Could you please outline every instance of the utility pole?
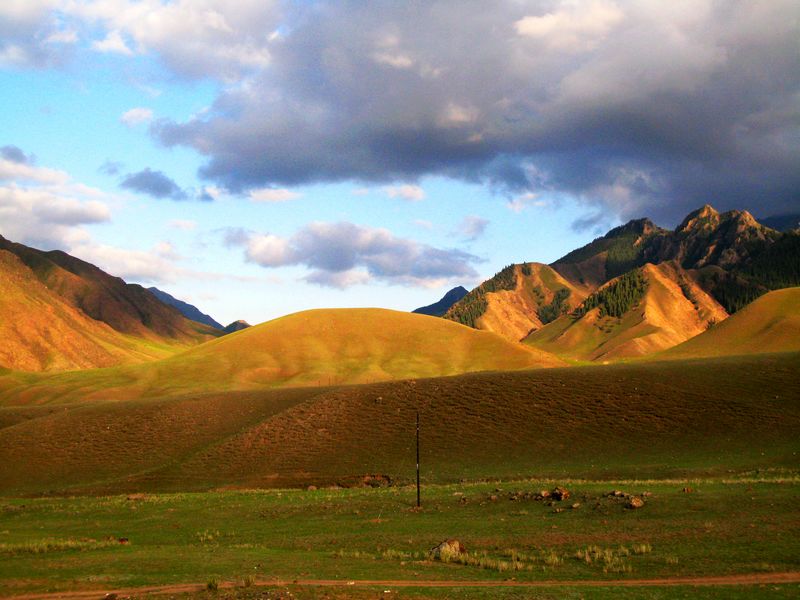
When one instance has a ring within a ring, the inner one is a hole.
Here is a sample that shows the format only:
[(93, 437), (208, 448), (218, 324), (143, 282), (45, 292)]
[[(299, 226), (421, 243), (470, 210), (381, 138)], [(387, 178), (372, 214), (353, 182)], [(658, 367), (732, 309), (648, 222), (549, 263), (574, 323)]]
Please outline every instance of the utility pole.
[(416, 477), (417, 499), (417, 508), (420, 508), (421, 504), (420, 497), (420, 447), (419, 443), (420, 427), (419, 410), (417, 410), (416, 415)]

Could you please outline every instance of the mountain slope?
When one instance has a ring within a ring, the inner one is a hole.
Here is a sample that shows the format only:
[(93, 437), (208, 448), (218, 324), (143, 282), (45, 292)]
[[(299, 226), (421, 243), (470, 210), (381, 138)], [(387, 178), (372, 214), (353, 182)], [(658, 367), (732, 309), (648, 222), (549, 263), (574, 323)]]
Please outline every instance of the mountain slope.
[(243, 320), (238, 320), (229, 324), (223, 328), (223, 332), (226, 334), (234, 333), (251, 327), (249, 323)]
[(195, 306), (176, 298), (168, 293), (161, 290), (155, 287), (146, 288), (161, 301), (166, 304), (174, 307), (179, 310), (183, 316), (191, 320), (207, 325), (216, 329), (223, 329), (223, 326), (207, 314), (203, 313)]
[(64, 370), (100, 367), (165, 357), (176, 350), (165, 344), (159, 345), (119, 333), (106, 324), (89, 318), (45, 286), (21, 261), (16, 255), (0, 249), (0, 341), (0, 367), (28, 371)]
[(445, 318), (479, 329), (494, 332), (512, 341), (519, 341), (528, 335), (532, 329), (536, 329), (578, 306), (587, 294), (586, 288), (573, 285), (549, 266), (538, 263), (524, 263), (509, 266), (473, 290), (446, 313)]
[(13, 399), (17, 403), (99, 399), (127, 399), (187, 394), (201, 392), (257, 389), (282, 386), (308, 386), (363, 383), (386, 380), (443, 376), (475, 371), (504, 370), (559, 366), (564, 364), (560, 359), (539, 350), (508, 342), (495, 334), (477, 331), (439, 318), (380, 309), (319, 309), (292, 314), (206, 343), (169, 358), (145, 364), (82, 372), (33, 377), (12, 373), (0, 378), (0, 399)]
[(800, 352), (800, 287), (793, 287), (770, 292), (756, 300), (724, 321), (695, 337), (660, 354), (659, 357), (672, 358), (699, 357), (753, 354), (775, 352)]
[(12, 242), (0, 236), (0, 248), (16, 255), (44, 285), (68, 303), (92, 319), (103, 322), (119, 332), (158, 342), (165, 341), (187, 343), (194, 343), (218, 335), (213, 329), (184, 318), (178, 310), (161, 302), (151, 293), (140, 285), (128, 284), (121, 279), (110, 275), (93, 265), (60, 251), (45, 252)]
[(414, 313), (440, 317), (444, 315), (451, 306), (467, 295), (468, 291), (463, 286), (459, 286), (450, 290), (438, 301), (430, 305), (418, 308), (412, 311)]
[(638, 277), (641, 282), (638, 294), (624, 307), (624, 300), (607, 306), (591, 297), (587, 301), (588, 308), (562, 317), (534, 332), (526, 339), (525, 343), (570, 360), (610, 360), (643, 356), (674, 346), (705, 331), (709, 323), (724, 320), (728, 315), (713, 298), (702, 290), (689, 274), (674, 263), (664, 263), (657, 265), (647, 264), (638, 271), (632, 271), (600, 289), (600, 293), (608, 289), (612, 296), (617, 282)]

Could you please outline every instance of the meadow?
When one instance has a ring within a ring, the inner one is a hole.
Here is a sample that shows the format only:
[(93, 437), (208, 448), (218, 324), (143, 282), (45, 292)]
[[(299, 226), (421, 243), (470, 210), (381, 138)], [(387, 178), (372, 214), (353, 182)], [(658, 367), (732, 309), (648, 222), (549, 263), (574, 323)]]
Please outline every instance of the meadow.
[[(221, 491), (198, 493), (0, 500), (0, 595), (7, 596), (76, 590), (105, 590), (188, 583), (197, 588), (184, 596), (214, 596), (202, 588), (218, 586), (220, 596), (255, 597), (269, 589), (291, 591), (294, 597), (444, 597), (506, 598), (523, 597), (517, 588), (410, 588), (388, 585), (340, 590), (292, 584), (295, 580), (395, 580), (411, 582), (529, 581), (602, 582), (653, 578), (698, 577), (795, 572), (800, 569), (800, 511), (797, 504), (800, 474), (770, 472), (725, 478), (678, 480), (589, 481), (581, 480), (490, 482), (423, 486), (423, 508), (416, 511), (414, 486), (346, 489)], [(730, 597), (733, 589), (790, 598), (800, 587), (789, 583), (758, 587), (686, 588), (573, 588), (535, 590), (542, 597), (652, 597)], [(447, 562), (431, 559), (430, 550), (445, 538), (457, 538), (467, 547), (467, 556)], [(536, 499), (537, 492), (564, 485), (572, 495), (561, 502)], [(608, 495), (615, 491), (641, 496), (645, 503), (640, 509), (626, 509), (627, 498)]]

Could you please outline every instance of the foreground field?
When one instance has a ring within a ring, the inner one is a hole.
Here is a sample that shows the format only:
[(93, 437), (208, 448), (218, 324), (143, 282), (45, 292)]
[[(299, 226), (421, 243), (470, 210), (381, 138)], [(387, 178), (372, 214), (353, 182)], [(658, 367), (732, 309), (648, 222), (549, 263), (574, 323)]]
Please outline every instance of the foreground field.
[[(593, 481), (531, 481), (425, 486), (422, 511), (414, 511), (414, 488), (236, 491), (190, 494), (0, 500), (0, 584), (3, 596), (73, 590), (106, 590), (168, 584), (235, 584), (241, 597), (261, 597), (242, 586), (281, 580), (392, 580), (414, 582), (518, 581), (613, 582), (642, 579), (800, 572), (800, 478), (796, 474), (726, 479), (597, 482)], [(737, 597), (734, 589), (658, 588), (601, 588), (592, 588), (592, 598)], [(516, 589), (403, 589), (397, 586), (386, 597), (432, 597), (505, 598), (531, 597)], [(465, 544), (474, 565), (432, 560), (427, 552), (442, 540), (455, 537)], [(291, 590), (298, 597), (377, 597), (385, 588), (341, 591), (292, 586)], [(571, 498), (551, 504), (534, 498), (533, 493), (562, 484), (571, 491)], [(754, 588), (777, 597), (791, 597), (800, 590), (796, 583)], [(625, 508), (627, 499), (607, 496), (612, 490), (644, 495), (645, 506), (634, 510)], [(565, 590), (541, 590), (541, 597), (581, 597), (587, 591), (574, 586)]]
[(7, 495), (195, 491), (227, 487), (281, 487), (404, 483), (414, 477), (414, 421), (417, 408), (421, 414), (423, 480), (441, 483), (487, 478), (576, 477), (608, 479), (626, 477), (684, 477), (773, 468), (797, 468), (800, 449), (800, 354), (473, 374), (455, 377), (332, 388), (309, 388), (187, 396), (130, 401), (98, 401), (16, 405), (12, 402), (35, 402), (35, 397), (8, 398), (0, 411), (0, 493)]

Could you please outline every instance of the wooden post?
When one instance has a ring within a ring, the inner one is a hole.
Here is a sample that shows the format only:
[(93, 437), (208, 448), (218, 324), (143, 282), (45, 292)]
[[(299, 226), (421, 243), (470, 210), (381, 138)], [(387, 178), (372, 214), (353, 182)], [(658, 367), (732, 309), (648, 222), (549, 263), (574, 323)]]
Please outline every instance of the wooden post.
[(417, 497), (417, 505), (418, 509), (421, 505), (420, 494), (420, 448), (419, 441), (420, 427), (419, 412), (417, 409), (416, 416), (416, 475)]

